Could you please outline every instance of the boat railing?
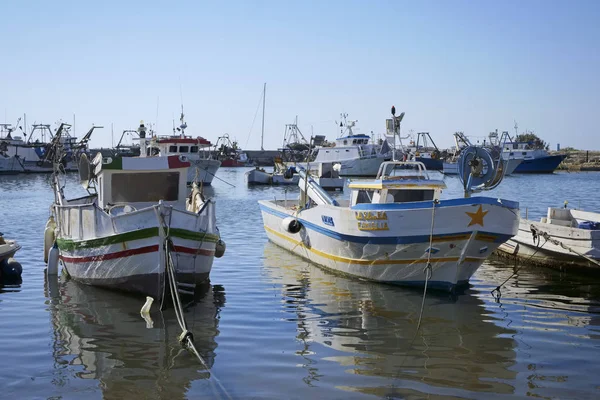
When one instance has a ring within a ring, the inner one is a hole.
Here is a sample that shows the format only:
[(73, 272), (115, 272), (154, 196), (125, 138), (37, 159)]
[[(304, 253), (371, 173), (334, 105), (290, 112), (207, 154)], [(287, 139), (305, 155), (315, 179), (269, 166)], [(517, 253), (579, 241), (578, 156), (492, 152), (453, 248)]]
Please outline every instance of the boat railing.
[(416, 174), (406, 174), (403, 176), (409, 176), (413, 178), (420, 178), (428, 180), (430, 179), (429, 175), (425, 166), (423, 162), (417, 161), (388, 161), (382, 163), (377, 174), (376, 179), (384, 179), (399, 176), (397, 175), (390, 175), (395, 171), (415, 171), (416, 169)]

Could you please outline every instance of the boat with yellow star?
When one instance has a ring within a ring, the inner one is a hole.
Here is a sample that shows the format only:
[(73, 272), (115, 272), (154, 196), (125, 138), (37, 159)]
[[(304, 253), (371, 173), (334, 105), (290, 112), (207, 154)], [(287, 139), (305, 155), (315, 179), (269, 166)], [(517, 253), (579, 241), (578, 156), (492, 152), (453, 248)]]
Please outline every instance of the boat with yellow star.
[(518, 202), (487, 197), (470, 197), (441, 200), (441, 193), (446, 186), (443, 180), (432, 179), (422, 162), (382, 162), (375, 180), (352, 180), (348, 187), (352, 192), (349, 200), (336, 200), (318, 186), (304, 170), (300, 170), (300, 195), (298, 200), (259, 200), (265, 229), (269, 240), (282, 247), (327, 269), (364, 279), (401, 285), (422, 286), (443, 290), (452, 290), (466, 283), (479, 267), (499, 246), (517, 233), (519, 222)]

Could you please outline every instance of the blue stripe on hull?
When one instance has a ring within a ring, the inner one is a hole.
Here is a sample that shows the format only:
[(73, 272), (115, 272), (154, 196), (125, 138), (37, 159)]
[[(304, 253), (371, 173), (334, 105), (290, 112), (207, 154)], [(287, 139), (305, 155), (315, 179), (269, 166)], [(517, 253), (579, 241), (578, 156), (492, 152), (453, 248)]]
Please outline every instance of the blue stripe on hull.
[(551, 155), (553, 156), (542, 157), (529, 160), (523, 160), (517, 167), (513, 173), (552, 173), (559, 165), (563, 161), (566, 156), (564, 155)]
[[(298, 217), (298, 221), (306, 228), (341, 241), (345, 241), (354, 243), (377, 244), (403, 244), (428, 243), (430, 239), (428, 235), (400, 236), (357, 236), (344, 234), (324, 228)], [(508, 235), (479, 231), (479, 234), (495, 236), (495, 243), (504, 243), (513, 236)], [(260, 204), (261, 211), (274, 215), (283, 219), (291, 216), (287, 214)], [(442, 234), (434, 235), (434, 238), (440, 238), (458, 235), (471, 234), (473, 231), (467, 231), (463, 232), (456, 232), (449, 234)]]

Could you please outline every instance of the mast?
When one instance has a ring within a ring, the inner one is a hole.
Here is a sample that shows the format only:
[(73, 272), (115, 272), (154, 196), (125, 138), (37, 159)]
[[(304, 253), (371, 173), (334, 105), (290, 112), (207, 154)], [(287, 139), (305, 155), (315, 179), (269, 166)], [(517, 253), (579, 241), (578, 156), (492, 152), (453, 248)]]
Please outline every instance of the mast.
[(264, 83), (263, 94), (263, 101), (262, 120), (261, 139), (261, 151), (264, 151), (263, 143), (264, 139), (264, 130), (265, 112), (266, 92), (266, 83)]

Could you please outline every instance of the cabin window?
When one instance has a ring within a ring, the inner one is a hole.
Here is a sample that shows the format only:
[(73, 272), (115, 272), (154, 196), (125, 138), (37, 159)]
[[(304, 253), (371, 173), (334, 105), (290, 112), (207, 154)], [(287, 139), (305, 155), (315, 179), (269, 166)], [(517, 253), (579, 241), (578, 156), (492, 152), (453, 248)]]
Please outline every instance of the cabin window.
[(343, 143), (345, 145), (347, 145), (347, 140), (344, 140)]
[(355, 138), (352, 143), (353, 144), (357, 144), (355, 143), (357, 142)]
[(197, 153), (199, 149), (198, 146), (191, 146), (190, 151), (192, 153)]
[(509, 154), (510, 156), (514, 156), (514, 152), (510, 152)]
[(518, 149), (518, 144), (514, 143), (516, 144), (513, 144), (513, 149)]
[(522, 155), (527, 155), (527, 152), (522, 152)]
[(357, 195), (356, 204), (367, 203), (372, 203), (372, 199), (374, 191), (372, 190), (359, 190)]
[(421, 190), (405, 189), (403, 190), (389, 190), (388, 193), (392, 195), (395, 203), (412, 202), (425, 201), (429, 201), (433, 200), (434, 194), (434, 190), (430, 189)]
[(348, 152), (351, 150), (347, 149), (344, 151)]
[(188, 153), (189, 151), (189, 146), (179, 146), (179, 152), (182, 153)]
[(176, 153), (177, 151), (177, 146), (173, 145), (171, 146), (169, 146), (169, 152), (172, 153)]
[[(170, 201), (177, 201), (179, 190), (179, 172), (151, 172), (147, 173), (121, 173), (113, 174), (111, 183), (112, 199), (108, 200), (113, 203), (130, 202), (158, 202), (159, 200)], [(151, 186), (147, 182), (152, 182)]]

